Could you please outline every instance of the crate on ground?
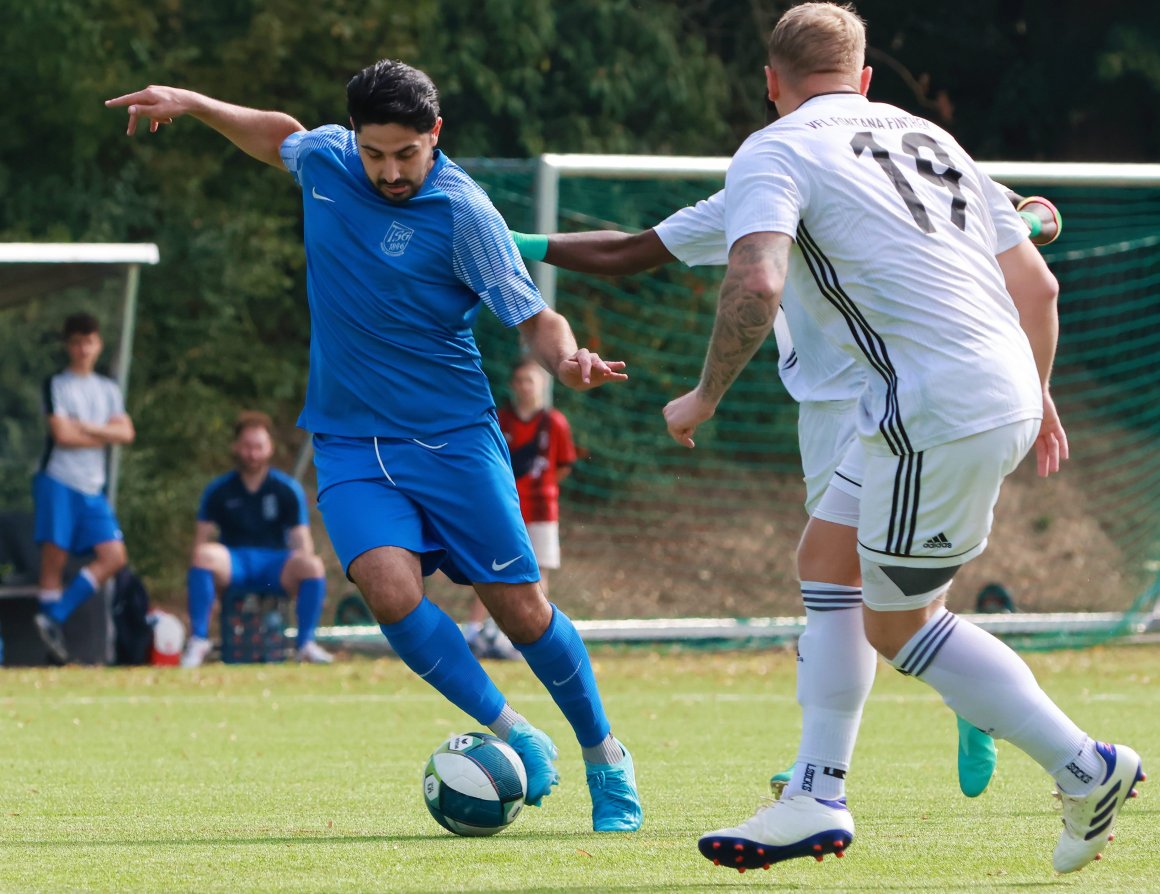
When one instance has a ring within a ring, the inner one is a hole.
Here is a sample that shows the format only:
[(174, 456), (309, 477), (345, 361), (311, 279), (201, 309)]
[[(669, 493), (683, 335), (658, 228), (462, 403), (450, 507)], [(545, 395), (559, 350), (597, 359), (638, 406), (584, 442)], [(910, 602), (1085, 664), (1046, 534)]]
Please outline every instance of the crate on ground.
[(222, 602), (221, 625), (221, 655), (223, 663), (232, 664), (255, 663), (275, 663), (285, 661), (290, 644), (285, 632), (289, 601), (285, 595), (270, 593), (241, 593), (226, 595)]

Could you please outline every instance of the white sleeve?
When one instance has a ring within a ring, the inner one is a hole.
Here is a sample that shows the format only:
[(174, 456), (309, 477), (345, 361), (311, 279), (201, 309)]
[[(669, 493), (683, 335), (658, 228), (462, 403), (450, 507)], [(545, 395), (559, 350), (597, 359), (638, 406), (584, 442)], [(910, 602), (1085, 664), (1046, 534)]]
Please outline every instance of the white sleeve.
[(808, 195), (803, 195), (804, 181), (793, 177), (792, 156), (778, 143), (769, 139), (751, 140), (745, 143), (733, 158), (726, 177), (725, 202), (725, 225), (727, 248), (731, 248), (742, 237), (755, 233), (780, 233), (795, 238), (799, 221), (808, 201)]
[(1014, 247), (1029, 238), (1029, 230), (1026, 223), (1015, 210), (1003, 187), (986, 175), (980, 172), (981, 179), (988, 210), (994, 224), (996, 233), (996, 242), (995, 255), (1000, 254)]
[(70, 392), (65, 386), (62, 377), (58, 375), (51, 378), (47, 394), (48, 399), (46, 410), (47, 415), (60, 416), (68, 419), (72, 414), (72, 409), (67, 405)]
[(725, 194), (722, 190), (692, 206), (683, 208), (659, 223), (653, 229), (667, 250), (676, 258), (688, 266), (728, 264), (728, 252), (725, 240)]

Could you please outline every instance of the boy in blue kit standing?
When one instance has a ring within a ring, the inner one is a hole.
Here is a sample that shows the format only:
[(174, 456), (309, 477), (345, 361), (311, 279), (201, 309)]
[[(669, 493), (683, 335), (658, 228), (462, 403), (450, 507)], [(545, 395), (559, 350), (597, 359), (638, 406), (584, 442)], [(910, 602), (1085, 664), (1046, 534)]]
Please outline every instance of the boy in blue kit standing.
[(346, 85), (351, 129), (328, 125), (309, 132), (288, 115), (229, 105), (186, 90), (156, 86), (108, 101), (107, 106), (128, 107), (130, 135), (141, 118), (150, 118), (150, 132), (186, 113), (209, 125), (256, 159), (288, 170), (302, 189), (311, 328), (310, 375), (300, 425), (313, 433), (321, 512), (346, 573), (358, 586), (397, 655), (450, 701), (512, 745), (527, 766), (529, 803), (538, 806), (558, 780), (553, 742), (514, 710), (475, 659), (453, 620), (423, 595), (422, 577), (440, 569), (455, 581), (470, 583), (572, 725), (585, 757), (595, 831), (635, 831), (643, 822), (631, 757), (610, 731), (586, 648), (570, 620), (543, 596), (506, 449), (471, 327), (482, 302), (520, 334), (536, 359), (566, 386), (582, 390), (625, 379), (624, 363), (607, 361), (578, 346), (566, 320), (545, 305), (530, 279), (501, 218), (478, 185), (436, 148), (442, 123), (436, 89), (423, 71), (386, 59), (364, 69)]
[[(94, 371), (103, 346), (98, 319), (87, 313), (76, 313), (66, 318), (62, 333), (69, 360), (68, 367), (45, 382), (44, 397), (49, 433), (44, 459), (33, 483), (35, 510), (35, 538), (41, 550), (39, 610), (34, 619), (51, 660), (62, 665), (70, 659), (62, 627), (69, 617), (128, 562), (120, 526), (105, 495), (109, 447), (134, 442), (136, 430), (126, 410), (119, 385)], [(62, 588), (62, 578), (69, 555), (83, 555), (91, 551), (94, 558), (81, 568), (67, 588)]]
[(214, 601), (219, 591), (294, 594), (297, 619), (297, 657), (302, 662), (328, 664), (334, 658), (314, 641), (315, 631), (324, 605), (326, 590), (325, 570), (321, 559), (315, 554), (309, 523), (306, 497), (299, 483), (270, 464), (274, 451), (272, 419), (264, 412), (248, 411), (240, 414), (235, 424), (232, 448), (237, 468), (213, 480), (204, 491), (198, 511), (191, 565), (188, 575), (188, 602), (192, 633), (182, 657), (182, 667), (200, 667), (212, 647), (207, 635)]

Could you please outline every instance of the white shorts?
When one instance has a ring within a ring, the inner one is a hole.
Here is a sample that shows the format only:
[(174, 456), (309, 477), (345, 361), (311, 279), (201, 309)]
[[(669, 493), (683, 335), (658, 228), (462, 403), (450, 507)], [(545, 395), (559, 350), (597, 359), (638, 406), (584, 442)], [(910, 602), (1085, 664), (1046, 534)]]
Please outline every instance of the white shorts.
[(857, 443), (856, 424), (857, 398), (846, 401), (804, 401), (799, 406), (798, 434), (803, 476), (806, 488), (805, 506), (808, 514), (813, 515), (840, 462), (852, 443)]
[(559, 523), (555, 521), (550, 522), (528, 522), (526, 525), (539, 567), (544, 570), (560, 569)]
[(848, 446), (817, 505), (811, 515), (821, 520), (849, 527), (858, 527), (860, 520), (860, 505), (862, 490), (862, 482), (865, 470), (865, 452), (861, 441), (856, 436)]
[(907, 456), (866, 453), (858, 531), (858, 553), (866, 560), (877, 565), (933, 568), (960, 565), (979, 555), (986, 547), (1002, 480), (1015, 469), (1033, 444), (1041, 426), (1037, 418), (1012, 423)]

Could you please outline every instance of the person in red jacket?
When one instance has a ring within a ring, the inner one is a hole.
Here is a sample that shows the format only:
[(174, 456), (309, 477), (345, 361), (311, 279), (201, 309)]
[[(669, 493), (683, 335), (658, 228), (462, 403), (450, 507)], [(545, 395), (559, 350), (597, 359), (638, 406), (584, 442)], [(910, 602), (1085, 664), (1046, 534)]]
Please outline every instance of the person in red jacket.
[[(559, 483), (567, 477), (577, 457), (569, 423), (559, 410), (545, 406), (546, 378), (543, 370), (531, 357), (519, 361), (513, 368), (509, 382), (512, 401), (498, 411), (499, 423), (509, 449), (523, 518), (528, 530), (540, 570), (540, 585), (546, 597), (549, 593), (549, 572), (560, 567), (559, 519)], [(481, 602), (475, 601), (467, 633), (474, 650), (483, 657), (514, 658), (518, 653), (504, 642), (503, 633), (486, 621), (486, 612)]]

